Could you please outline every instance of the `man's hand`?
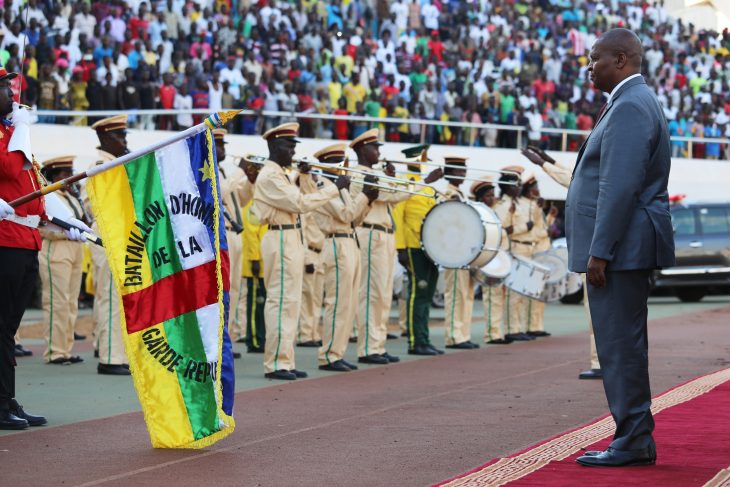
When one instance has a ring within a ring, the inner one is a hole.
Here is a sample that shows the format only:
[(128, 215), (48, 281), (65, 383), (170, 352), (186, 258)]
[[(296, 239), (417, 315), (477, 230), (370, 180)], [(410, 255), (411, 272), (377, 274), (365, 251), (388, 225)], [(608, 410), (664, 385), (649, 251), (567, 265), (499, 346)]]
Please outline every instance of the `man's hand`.
[(371, 203), (376, 200), (379, 194), (379, 189), (371, 184), (378, 184), (378, 178), (372, 175), (367, 175), (369, 176), (365, 176), (364, 181), (366, 183), (363, 188), (363, 194), (368, 197), (369, 203)]
[(527, 230), (530, 231), (531, 231), (534, 226), (534, 222), (532, 221), (528, 221), (527, 224)]
[(597, 288), (602, 288), (606, 286), (606, 277), (605, 272), (608, 262), (606, 260), (592, 256), (590, 255), (587, 266), (587, 279), (590, 284)]
[(545, 202), (544, 198), (540, 197), (536, 200), (537, 207), (543, 208), (545, 203)]
[(384, 168), (384, 174), (390, 177), (395, 177), (396, 175), (396, 171), (395, 167), (392, 163), (388, 162), (387, 162)]
[(261, 266), (260, 261), (256, 260), (252, 261), (251, 262), (251, 270), (252, 274), (255, 278), (260, 276)]
[(339, 190), (349, 189), (350, 183), (350, 178), (347, 176), (341, 175), (336, 179), (335, 184)]
[(516, 205), (514, 200), (513, 200), (510, 206), (509, 211), (510, 213), (514, 213), (516, 210)]
[(308, 174), (311, 171), (312, 167), (305, 161), (303, 160), (298, 163), (297, 167), (300, 173), (304, 174)]
[(407, 250), (403, 249), (398, 249), (397, 254), (398, 261), (404, 268), (408, 269), (409, 267), (409, 260)]
[(537, 165), (542, 167), (545, 162), (554, 164), (557, 162), (544, 151), (538, 147), (533, 145), (528, 145), (526, 149), (521, 150), (521, 153), (533, 163)]
[(514, 227), (511, 225), (504, 229), (507, 234), (510, 235), (514, 232)]
[(306, 264), (305, 267), (305, 273), (308, 274), (314, 274), (315, 272), (315, 268), (314, 264)]
[(9, 216), (14, 214), (15, 212), (13, 208), (4, 200), (0, 198), (0, 220), (3, 220)]
[(79, 220), (75, 218), (69, 218), (66, 222), (70, 225), (72, 225), (72, 228), (63, 231), (69, 240), (78, 241), (84, 241), (87, 239), (81, 234), (84, 232), (92, 233), (92, 230), (86, 224)]
[(557, 217), (559, 210), (556, 206), (552, 205), (551, 204), (548, 215), (552, 217)]
[(424, 180), (425, 183), (428, 184), (432, 183), (442, 178), (444, 174), (442, 168), (436, 168), (428, 174)]

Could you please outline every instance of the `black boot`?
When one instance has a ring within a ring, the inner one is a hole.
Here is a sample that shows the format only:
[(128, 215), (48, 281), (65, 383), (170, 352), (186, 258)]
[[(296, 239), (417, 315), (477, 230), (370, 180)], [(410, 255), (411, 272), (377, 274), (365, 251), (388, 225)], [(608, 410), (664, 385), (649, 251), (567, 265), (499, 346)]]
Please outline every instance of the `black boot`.
[(10, 414), (18, 418), (20, 418), (26, 421), (28, 425), (33, 426), (39, 426), (47, 424), (47, 419), (42, 416), (38, 416), (30, 414), (24, 411), (23, 407), (14, 399), (10, 401), (10, 408), (9, 410)]

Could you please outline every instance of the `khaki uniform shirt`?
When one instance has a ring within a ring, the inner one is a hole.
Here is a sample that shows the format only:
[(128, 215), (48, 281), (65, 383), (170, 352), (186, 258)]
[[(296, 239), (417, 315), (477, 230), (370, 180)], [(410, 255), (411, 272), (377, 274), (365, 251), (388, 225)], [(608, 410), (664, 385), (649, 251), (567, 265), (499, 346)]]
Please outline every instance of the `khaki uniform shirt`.
[[(394, 191), (390, 191), (380, 188), (378, 198), (370, 204), (368, 212), (366, 211), (361, 222), (355, 222), (359, 225), (365, 224), (382, 226), (387, 229), (393, 229), (394, 221), (392, 214), (394, 206), (399, 202), (407, 200), (410, 196), (408, 193)], [(363, 187), (362, 182), (364, 179), (364, 175), (357, 175), (352, 179), (351, 188), (351, 193), (354, 198), (362, 192)], [(355, 169), (378, 176), (384, 175), (382, 172), (363, 165), (358, 165)], [(378, 185), (396, 187), (386, 181), (379, 181)]]

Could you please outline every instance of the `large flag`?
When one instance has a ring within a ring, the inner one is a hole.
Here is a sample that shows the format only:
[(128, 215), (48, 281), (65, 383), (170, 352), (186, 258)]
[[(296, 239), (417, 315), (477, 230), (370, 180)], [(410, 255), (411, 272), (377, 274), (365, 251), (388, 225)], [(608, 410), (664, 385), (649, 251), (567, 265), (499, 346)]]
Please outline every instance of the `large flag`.
[(119, 292), (124, 339), (133, 379), (141, 403), (153, 446), (163, 448), (200, 448), (210, 445), (231, 433), (235, 425), (231, 415), (233, 392), (232, 355), (227, 330), (228, 261), (215, 151), (210, 129), (196, 134), (90, 178), (87, 187), (115, 283)]

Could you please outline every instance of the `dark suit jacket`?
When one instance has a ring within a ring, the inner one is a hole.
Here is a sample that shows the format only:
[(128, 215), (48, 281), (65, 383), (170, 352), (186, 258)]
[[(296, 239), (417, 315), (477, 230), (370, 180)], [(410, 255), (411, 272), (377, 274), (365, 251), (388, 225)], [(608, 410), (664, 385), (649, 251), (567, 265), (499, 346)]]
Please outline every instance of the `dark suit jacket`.
[(566, 233), (569, 252), (569, 269), (575, 272), (586, 272), (589, 255), (610, 261), (607, 270), (611, 271), (661, 268), (674, 265), (674, 240), (668, 201), (667, 185), (670, 169), (670, 140), (666, 121), (656, 97), (641, 76), (628, 81), (614, 94), (590, 135), (580, 150), (572, 181), (566, 200)]

